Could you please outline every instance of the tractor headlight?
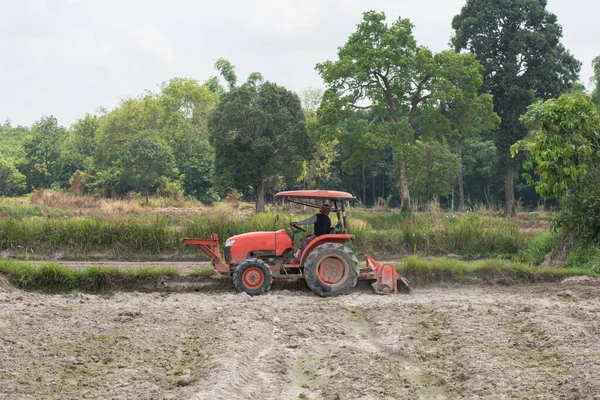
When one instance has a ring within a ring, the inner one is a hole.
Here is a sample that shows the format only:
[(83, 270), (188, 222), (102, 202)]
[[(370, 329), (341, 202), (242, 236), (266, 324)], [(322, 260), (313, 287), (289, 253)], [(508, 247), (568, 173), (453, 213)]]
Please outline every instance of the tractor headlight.
[(228, 239), (225, 244), (225, 247), (229, 247), (233, 245), (235, 242), (236, 241), (232, 239)]

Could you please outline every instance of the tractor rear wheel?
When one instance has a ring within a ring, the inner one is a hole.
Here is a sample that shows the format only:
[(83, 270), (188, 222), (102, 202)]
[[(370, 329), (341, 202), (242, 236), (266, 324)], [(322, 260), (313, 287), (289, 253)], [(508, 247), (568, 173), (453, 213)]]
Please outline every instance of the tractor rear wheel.
[(269, 290), (271, 286), (273, 278), (270, 270), (267, 264), (261, 260), (257, 259), (246, 259), (239, 265), (233, 273), (233, 283), (236, 290), (247, 293), (252, 296), (263, 294)]
[(333, 297), (342, 294), (347, 294), (356, 284), (359, 273), (358, 264), (358, 260), (351, 250), (341, 244), (335, 243), (326, 243), (313, 249), (304, 262), (304, 273), (307, 284), (312, 291), (322, 297)]

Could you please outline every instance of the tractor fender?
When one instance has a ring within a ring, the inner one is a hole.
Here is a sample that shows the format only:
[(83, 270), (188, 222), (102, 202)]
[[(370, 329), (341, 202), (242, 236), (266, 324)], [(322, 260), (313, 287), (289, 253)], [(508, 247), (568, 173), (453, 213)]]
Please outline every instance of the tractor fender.
[(326, 234), (317, 237), (311, 240), (301, 255), (300, 263), (300, 267), (304, 266), (305, 259), (311, 252), (315, 248), (325, 243), (337, 243), (342, 245), (351, 240), (355, 240), (355, 236), (347, 234)]

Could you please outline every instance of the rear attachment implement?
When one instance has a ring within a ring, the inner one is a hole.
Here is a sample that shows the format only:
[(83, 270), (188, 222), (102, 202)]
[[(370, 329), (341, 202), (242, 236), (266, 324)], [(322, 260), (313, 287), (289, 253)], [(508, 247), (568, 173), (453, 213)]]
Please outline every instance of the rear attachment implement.
[(381, 264), (366, 253), (363, 253), (366, 260), (366, 269), (363, 273), (372, 273), (375, 280), (372, 284), (374, 291), (379, 294), (389, 294), (398, 292), (398, 284), (406, 290), (410, 291), (407, 279), (399, 275), (395, 269), (391, 264)]

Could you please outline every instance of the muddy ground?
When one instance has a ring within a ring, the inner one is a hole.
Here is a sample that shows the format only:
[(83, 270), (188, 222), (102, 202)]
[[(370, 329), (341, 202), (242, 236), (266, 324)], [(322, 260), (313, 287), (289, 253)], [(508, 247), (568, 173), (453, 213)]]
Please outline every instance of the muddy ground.
[(471, 399), (600, 399), (600, 281), (587, 278), (571, 278), (558, 284), (499, 287), (455, 287), (418, 289), (407, 295), (380, 296), (356, 289), (351, 295), (325, 300), (303, 290), (278, 289), (254, 299), (221, 286), (207, 292), (121, 292), (99, 295), (76, 293), (52, 295), (19, 291), (0, 278), (0, 399), (42, 398), (47, 399)]

